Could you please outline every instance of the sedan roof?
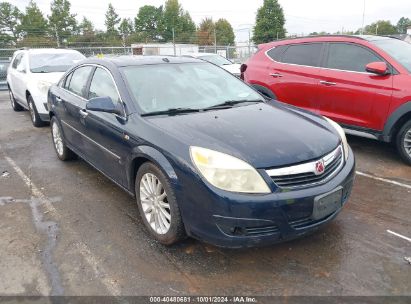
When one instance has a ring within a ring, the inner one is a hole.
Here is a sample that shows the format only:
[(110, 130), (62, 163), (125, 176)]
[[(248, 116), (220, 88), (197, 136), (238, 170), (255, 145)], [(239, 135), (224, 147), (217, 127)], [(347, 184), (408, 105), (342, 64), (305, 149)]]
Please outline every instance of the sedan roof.
[(97, 58), (99, 57), (94, 57), (82, 62), (83, 63), (93, 63), (98, 64), (103, 62), (112, 64), (118, 67), (131, 66), (147, 65), (156, 64), (166, 64), (171, 63), (175, 64), (180, 63), (203, 63), (204, 61), (198, 59), (187, 57), (162, 56), (138, 56), (128, 55), (126, 56), (120, 56)]

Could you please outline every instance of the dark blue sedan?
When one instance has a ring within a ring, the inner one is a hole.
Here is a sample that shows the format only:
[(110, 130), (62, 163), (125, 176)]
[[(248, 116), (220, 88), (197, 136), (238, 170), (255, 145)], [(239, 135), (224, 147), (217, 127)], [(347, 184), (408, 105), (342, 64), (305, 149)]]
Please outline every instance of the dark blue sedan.
[(355, 171), (354, 155), (347, 143), (343, 130), (331, 120), (275, 101), (268, 101), (243, 82), (217, 66), (193, 58), (157, 57), (119, 57), (103, 59), (90, 59), (79, 63), (65, 74), (59, 83), (49, 88), (48, 107), (50, 112), (52, 136), (56, 153), (61, 160), (68, 160), (77, 154), (135, 198), (145, 226), (156, 239), (164, 244), (172, 244), (189, 236), (224, 247), (244, 247), (270, 244), (303, 236), (333, 219), (341, 211), (351, 192)]

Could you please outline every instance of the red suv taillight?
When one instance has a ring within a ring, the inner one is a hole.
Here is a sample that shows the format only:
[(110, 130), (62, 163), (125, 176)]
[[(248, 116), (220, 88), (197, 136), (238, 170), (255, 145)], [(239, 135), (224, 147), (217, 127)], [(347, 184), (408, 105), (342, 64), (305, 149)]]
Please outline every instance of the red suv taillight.
[(248, 66), (246, 64), (242, 64), (240, 68), (241, 74), (240, 78), (243, 80), (244, 80), (244, 74), (247, 69)]

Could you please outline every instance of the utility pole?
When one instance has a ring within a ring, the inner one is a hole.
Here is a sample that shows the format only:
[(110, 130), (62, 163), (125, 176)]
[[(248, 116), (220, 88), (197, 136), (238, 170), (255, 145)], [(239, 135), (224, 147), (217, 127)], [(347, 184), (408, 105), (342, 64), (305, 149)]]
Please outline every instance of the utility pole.
[(215, 52), (217, 55), (217, 40), (216, 29), (214, 26), (214, 40)]
[(249, 36), (248, 39), (248, 53), (250, 57), (251, 55), (251, 28), (249, 28), (248, 31)]
[(176, 51), (175, 36), (175, 31), (174, 27), (172, 28), (173, 42), (174, 56), (176, 56)]
[(365, 34), (364, 33), (365, 18), (366, 4), (366, 0), (364, 0), (363, 11), (363, 17), (362, 22), (361, 35)]
[(376, 35), (378, 35), (378, 30), (379, 26), (377, 22), (376, 27)]

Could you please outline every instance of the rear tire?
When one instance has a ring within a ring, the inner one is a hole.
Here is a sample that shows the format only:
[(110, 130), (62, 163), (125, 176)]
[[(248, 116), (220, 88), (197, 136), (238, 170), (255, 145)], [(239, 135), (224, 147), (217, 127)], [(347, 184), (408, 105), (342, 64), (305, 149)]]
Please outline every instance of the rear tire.
[(144, 224), (152, 236), (159, 242), (164, 245), (171, 245), (180, 241), (186, 238), (185, 228), (182, 220), (180, 212), (174, 192), (168, 179), (157, 166), (150, 162), (145, 162), (139, 169), (136, 176), (135, 187), (135, 191), (138, 208)]
[(10, 87), (8, 86), (9, 91), (9, 95), (12, 109), (17, 112), (23, 111), (24, 109), (21, 105), (16, 102), (13, 92), (12, 92)]
[(31, 95), (28, 95), (27, 97), (27, 101), (29, 109), (31, 119), (34, 127), (43, 127), (45, 124), (45, 122), (41, 120), (41, 119), (38, 113), (33, 99)]
[(411, 165), (411, 120), (407, 122), (406, 122), (403, 126), (399, 131), (396, 137), (396, 146), (399, 153), (404, 162), (408, 164), (409, 165)]
[(53, 143), (54, 148), (57, 155), (60, 160), (65, 161), (73, 159), (76, 157), (75, 153), (73, 152), (66, 146), (63, 134), (61, 130), (61, 126), (57, 119), (53, 116), (50, 123), (51, 128), (51, 132)]

